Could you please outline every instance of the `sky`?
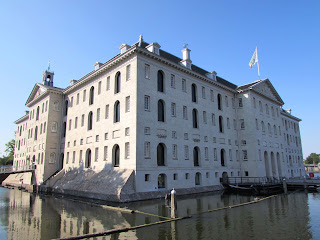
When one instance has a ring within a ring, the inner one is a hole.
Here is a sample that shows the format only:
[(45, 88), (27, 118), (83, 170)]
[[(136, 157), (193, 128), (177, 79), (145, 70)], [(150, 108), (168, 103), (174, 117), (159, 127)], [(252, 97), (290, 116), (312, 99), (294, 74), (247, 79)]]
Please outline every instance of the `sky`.
[(319, 46), (320, 28), (320, 1), (312, 0), (306, 1), (246, 0), (174, 1), (170, 0), (154, 1), (116, 1), (90, 0), (21, 1), (12, 0), (0, 2), (0, 85), (1, 89), (0, 100), (2, 113), (0, 119), (0, 155), (4, 154), (5, 143), (14, 138), (15, 125), (14, 121), (22, 117), (27, 109), (25, 103), (35, 84), (42, 82), (42, 74), (48, 67), (49, 60), (54, 74), (54, 86), (63, 88), (67, 87), (71, 79), (79, 79), (94, 69), (94, 62), (105, 62), (120, 52), (119, 47), (122, 43), (135, 44), (141, 34), (146, 42), (158, 42), (162, 49), (179, 57), (184, 44), (188, 44), (191, 51), (191, 59), (194, 64), (208, 71), (216, 71), (219, 76), (237, 85), (247, 84), (258, 79), (257, 64), (251, 70), (248, 64), (257, 45), (261, 79), (269, 78), (285, 104), (283, 109), (292, 109), (292, 115), (302, 119), (300, 126), (304, 159), (312, 152), (320, 153), (319, 101), (318, 90), (320, 86)]

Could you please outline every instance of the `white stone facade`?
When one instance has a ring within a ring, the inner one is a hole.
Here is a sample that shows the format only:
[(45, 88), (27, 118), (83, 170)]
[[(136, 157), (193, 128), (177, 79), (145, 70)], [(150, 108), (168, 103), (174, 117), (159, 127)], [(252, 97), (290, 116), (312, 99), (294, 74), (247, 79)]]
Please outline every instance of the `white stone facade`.
[(40, 84), (36, 84), (26, 104), (29, 109), (28, 114), (16, 121), (17, 129), (14, 168), (19, 169), (32, 164), (37, 166), (34, 183), (40, 185), (59, 170), (99, 171), (104, 170), (114, 171), (125, 170), (134, 171), (134, 191), (138, 193), (160, 191), (166, 189), (186, 189), (215, 186), (219, 186), (222, 176), (237, 177), (294, 177), (304, 175), (301, 141), (299, 127), (300, 120), (281, 108), (284, 103), (268, 79), (259, 81), (243, 86), (236, 86), (217, 76), (215, 72), (208, 72), (192, 64), (189, 49), (183, 49), (183, 60), (161, 50), (159, 44), (155, 43), (149, 45), (141, 40), (132, 46), (122, 44), (121, 53), (103, 64), (95, 63), (95, 70), (78, 80), (72, 80), (70, 86), (65, 89), (53, 87), (53, 73), (46, 71), (44, 75), (51, 79)]

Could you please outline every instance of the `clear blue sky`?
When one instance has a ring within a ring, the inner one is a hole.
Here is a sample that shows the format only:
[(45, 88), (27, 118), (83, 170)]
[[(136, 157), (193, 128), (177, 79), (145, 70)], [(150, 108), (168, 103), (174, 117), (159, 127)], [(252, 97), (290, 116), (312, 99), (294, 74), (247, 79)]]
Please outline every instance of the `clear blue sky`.
[(12, 123), (22, 116), (27, 109), (24, 105), (35, 83), (41, 82), (43, 72), (51, 60), (51, 68), (55, 73), (54, 85), (58, 87), (66, 87), (71, 79), (79, 79), (93, 69), (93, 64), (97, 61), (104, 62), (119, 53), (119, 46), (123, 43), (134, 44), (141, 33), (147, 42), (158, 42), (163, 49), (180, 57), (183, 44), (188, 43), (191, 50), (191, 58), (194, 64), (209, 71), (215, 70), (219, 75), (235, 84), (240, 85), (257, 80), (257, 68), (250, 69), (248, 64), (256, 46), (258, 46), (261, 78), (269, 78), (285, 103), (284, 108), (292, 108), (292, 114), (303, 120), (300, 125), (304, 156), (305, 158), (312, 152), (320, 153), (319, 102), (318, 92), (320, 88), (319, 44), (320, 32), (320, 1), (252, 1), (240, 0), (228, 1), (144, 1), (104, 1), (100, 0), (74, 1), (18, 1), (1, 1), (0, 10), (0, 81), (1, 85), (0, 152), (4, 154), (4, 144), (14, 137), (16, 126)]

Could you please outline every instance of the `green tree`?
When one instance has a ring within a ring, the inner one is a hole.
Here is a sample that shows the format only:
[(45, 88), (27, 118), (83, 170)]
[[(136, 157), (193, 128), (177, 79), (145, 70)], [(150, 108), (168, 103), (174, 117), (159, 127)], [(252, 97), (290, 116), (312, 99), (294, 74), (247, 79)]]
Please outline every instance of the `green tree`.
[(13, 139), (11, 140), (7, 143), (5, 145), (5, 151), (7, 154), (7, 156), (4, 156), (0, 157), (0, 165), (12, 165), (13, 163), (13, 159), (15, 147), (15, 140)]
[(305, 163), (306, 164), (319, 164), (320, 162), (320, 154), (312, 153), (306, 158)]

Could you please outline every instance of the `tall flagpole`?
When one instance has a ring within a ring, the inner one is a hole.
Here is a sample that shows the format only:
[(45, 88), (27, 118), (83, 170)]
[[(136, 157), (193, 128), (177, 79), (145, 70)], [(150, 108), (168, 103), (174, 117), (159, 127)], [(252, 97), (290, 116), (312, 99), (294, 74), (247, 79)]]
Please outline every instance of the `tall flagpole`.
[(259, 81), (260, 79), (260, 73), (259, 64), (258, 55), (257, 46), (256, 48), (257, 62), (258, 71)]

